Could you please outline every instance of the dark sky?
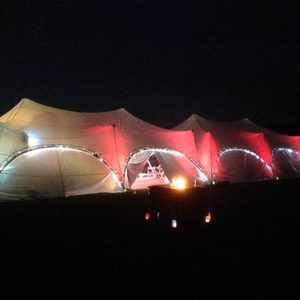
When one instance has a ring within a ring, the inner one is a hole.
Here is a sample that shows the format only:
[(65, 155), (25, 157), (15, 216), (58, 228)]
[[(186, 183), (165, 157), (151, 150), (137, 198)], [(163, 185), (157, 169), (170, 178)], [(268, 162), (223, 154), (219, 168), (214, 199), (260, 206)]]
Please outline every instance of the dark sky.
[(79, 111), (101, 111), (124, 107), (134, 114), (148, 121), (165, 126), (175, 125), (194, 112), (213, 119), (227, 120), (248, 117), (265, 125), (278, 124), (295, 128), (300, 120), (300, 113), (297, 109), (300, 89), (299, 84), (300, 74), (299, 11), (287, 1), (225, 1), (207, 0), (192, 4), (188, 1), (113, 1), (71, 1), (2, 1), (0, 18), (1, 62), (0, 114), (4, 112), (17, 103), (20, 98), (26, 97), (46, 104)]

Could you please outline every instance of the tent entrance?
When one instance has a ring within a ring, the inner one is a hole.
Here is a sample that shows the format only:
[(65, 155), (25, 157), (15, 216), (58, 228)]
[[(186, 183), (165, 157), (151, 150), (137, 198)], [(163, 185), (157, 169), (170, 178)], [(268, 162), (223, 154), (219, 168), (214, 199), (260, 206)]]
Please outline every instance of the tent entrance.
[(273, 166), (275, 170), (276, 174), (279, 178), (299, 178), (300, 176), (300, 152), (294, 150), (289, 148), (277, 148), (273, 150)]
[(81, 195), (103, 193), (115, 193), (122, 192), (123, 188), (119, 179), (108, 163), (102, 157), (100, 158), (93, 152), (76, 146), (60, 145), (44, 145), (25, 149), (14, 154), (7, 159), (0, 169), (0, 198), (9, 199), (56, 198)]
[(184, 177), (188, 187), (195, 186), (196, 182), (203, 183), (207, 183), (208, 179), (206, 175), (189, 159), (184, 154), (177, 151), (169, 149), (151, 148), (142, 149), (132, 154), (129, 159), (125, 168), (124, 181), (126, 187), (132, 189), (146, 189), (150, 186), (157, 185), (162, 185), (169, 184), (175, 177)]
[(152, 154), (146, 162), (144, 167), (143, 169), (138, 175), (131, 187), (133, 189), (143, 189), (146, 187), (156, 185), (160, 185), (169, 184), (170, 182), (163, 169), (158, 159), (155, 154)]
[(247, 149), (239, 148), (229, 148), (220, 152), (220, 159), (222, 167), (220, 176), (220, 180), (227, 180), (233, 182), (246, 182), (264, 180), (268, 180), (273, 177), (273, 173), (272, 168), (264, 159), (254, 152)]

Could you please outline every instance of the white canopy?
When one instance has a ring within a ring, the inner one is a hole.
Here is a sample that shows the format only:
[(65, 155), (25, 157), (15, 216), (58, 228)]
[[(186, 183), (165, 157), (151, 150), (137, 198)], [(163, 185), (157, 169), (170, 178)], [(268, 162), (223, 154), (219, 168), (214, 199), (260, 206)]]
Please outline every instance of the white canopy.
[(120, 192), (123, 190), (118, 178), (114, 172), (106, 165), (104, 161), (83, 150), (61, 146), (46, 146), (21, 153), (4, 166), (0, 176), (0, 198), (18, 199), (39, 198), (48, 198), (87, 194)]

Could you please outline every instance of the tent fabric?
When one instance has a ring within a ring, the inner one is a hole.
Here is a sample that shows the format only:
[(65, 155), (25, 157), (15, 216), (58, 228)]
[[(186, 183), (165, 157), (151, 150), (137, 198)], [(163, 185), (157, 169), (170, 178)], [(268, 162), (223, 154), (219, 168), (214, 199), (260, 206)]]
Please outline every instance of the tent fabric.
[[(189, 130), (185, 131), (177, 131), (158, 127), (148, 123), (132, 115), (123, 108), (105, 112), (99, 112), (84, 113), (64, 110), (43, 105), (28, 99), (22, 99), (18, 104), (7, 113), (0, 118), (0, 123), (20, 132), (27, 136), (27, 148), (46, 145), (66, 145), (84, 148), (100, 154), (109, 164), (120, 179), (123, 179), (128, 160), (131, 154), (143, 148), (147, 147), (164, 149), (165, 148), (175, 150), (182, 153), (193, 160), (197, 160), (197, 152), (193, 132)], [(23, 144), (19, 149), (23, 148)]]
[(129, 156), (133, 152), (145, 147), (174, 149), (183, 153), (189, 158), (196, 159), (197, 153), (194, 141), (194, 135), (192, 131), (177, 131), (161, 128), (148, 123), (132, 115), (124, 109), (118, 109), (110, 112), (90, 113), (83, 113), (68, 111), (47, 106), (38, 103), (24, 98), (16, 107), (0, 118), (0, 122), (7, 124), (13, 128), (23, 131), (28, 135), (30, 141), (40, 145), (57, 143), (83, 146), (101, 153), (122, 176)]
[(276, 148), (273, 152), (273, 167), (277, 178), (295, 178), (300, 177), (300, 152), (292, 149), (290, 148)]
[[(219, 180), (242, 181), (261, 180), (275, 178), (285, 178), (300, 177), (300, 136), (292, 136), (286, 135), (272, 131), (261, 126), (248, 119), (243, 119), (231, 122), (220, 122), (208, 120), (197, 115), (193, 115), (173, 129), (178, 130), (192, 130), (195, 136), (198, 154), (198, 159), (209, 173), (211, 180)], [(222, 153), (226, 154), (226, 158), (222, 157)], [(236, 151), (225, 151), (231, 149)]]
[[(115, 142), (115, 130), (113, 124), (118, 121), (119, 110), (106, 113), (84, 113), (72, 112), (46, 106), (27, 99), (22, 99), (18, 105), (9, 112), (0, 118), (0, 122), (3, 122), (13, 128), (22, 131), (28, 135), (28, 147), (49, 144), (61, 144), (79, 146), (98, 152), (109, 161), (116, 171), (120, 172), (119, 162)], [(102, 122), (106, 124), (101, 127)]]
[(192, 130), (195, 135), (198, 153), (198, 159), (205, 167), (207, 172), (210, 176), (211, 180), (236, 182), (243, 181), (262, 180), (271, 179), (273, 176), (271, 165), (272, 165), (272, 151), (267, 141), (265, 134), (260, 129), (247, 119), (230, 122), (211, 121), (197, 115), (192, 115), (191, 117), (176, 127), (175, 130)]
[[(200, 182), (205, 182), (209, 179), (198, 169), (196, 165), (186, 157), (182, 153), (170, 150), (164, 149), (157, 149), (145, 149), (138, 152), (133, 155), (129, 160), (125, 175), (125, 185), (130, 188), (134, 183), (140, 172), (141, 173), (150, 157), (154, 155), (160, 164), (165, 174), (169, 181), (171, 181), (173, 177), (182, 176), (186, 177), (188, 186), (192, 186), (197, 179)], [(144, 188), (150, 186), (145, 183)]]
[(276, 178), (287, 178), (300, 177), (300, 165), (299, 161), (300, 143), (300, 136), (293, 136), (280, 133), (271, 130), (263, 127), (259, 125), (248, 119), (243, 119), (243, 121), (239, 124), (241, 128), (246, 128), (250, 131), (258, 131), (264, 133), (265, 140), (271, 150), (272, 154), (272, 166), (275, 179)]
[(0, 199), (9, 195), (9, 199), (51, 198), (85, 194), (91, 194), (103, 192), (121, 192), (122, 188), (116, 175), (106, 167), (106, 165), (97, 158), (87, 153), (77, 149), (58, 147), (46, 147), (25, 152), (14, 159), (4, 168), (0, 174)]
[[(4, 164), (15, 153), (25, 148), (42, 147), (49, 145), (86, 149), (105, 159), (111, 172), (95, 176), (86, 173), (79, 182), (76, 176), (67, 175), (64, 179), (64, 184), (62, 188), (59, 174), (53, 166), (49, 174), (50, 184), (58, 187), (49, 192), (46, 185), (40, 184), (40, 190), (36, 192), (47, 196), (70, 195), (81, 193), (92, 193), (98, 191), (106, 191), (109, 186), (112, 192), (119, 189), (115, 187), (116, 177), (130, 187), (144, 167), (151, 153), (155, 153), (166, 174), (170, 177), (174, 176), (179, 170), (189, 178), (204, 180), (206, 175), (212, 182), (228, 180), (234, 182), (243, 181), (266, 180), (278, 177), (300, 177), (300, 136), (290, 136), (277, 133), (262, 127), (247, 119), (243, 119), (231, 122), (222, 122), (209, 120), (197, 115), (193, 115), (185, 121), (172, 129), (165, 129), (148, 123), (131, 114), (123, 108), (105, 112), (94, 112), (86, 113), (70, 111), (43, 105), (28, 99), (22, 99), (17, 105), (4, 115), (0, 117), (0, 163)], [(23, 178), (21, 163), (14, 167), (19, 160), (29, 161), (28, 156), (22, 154), (13, 161), (4, 171), (0, 172), (2, 194), (10, 198), (9, 193), (25, 197), (28, 193), (29, 184), (35, 185), (35, 175), (26, 183)], [(55, 155), (49, 154), (54, 151), (60, 158), (62, 154), (64, 158), (57, 163), (66, 175), (69, 168), (75, 168), (77, 164), (75, 152), (69, 151), (66, 157), (57, 150), (45, 151), (44, 160), (40, 165), (46, 164), (44, 168), (51, 168), (51, 161), (55, 165)], [(177, 156), (169, 153), (165, 149), (176, 151), (182, 155)], [(132, 154), (140, 152), (144, 154), (134, 157), (140, 161), (134, 161)], [(16, 173), (7, 173), (10, 168), (14, 169)], [(88, 169), (88, 164), (82, 163), (84, 167)], [(142, 151), (151, 148), (152, 152)], [(33, 157), (38, 160), (39, 155)], [(34, 160), (29, 160), (32, 165)], [(84, 160), (78, 159), (79, 163)], [(17, 187), (15, 192), (13, 186)]]
[(289, 178), (300, 177), (300, 165), (299, 161), (300, 145), (300, 136), (293, 136), (275, 132), (271, 130), (261, 127), (259, 127), (264, 134), (269, 145), (272, 150), (272, 165), (275, 177), (285, 178)]
[(0, 164), (6, 159), (13, 153), (18, 150), (26, 147), (27, 143), (27, 139), (26, 135), (19, 131), (15, 130), (14, 130), (6, 125), (0, 123)]
[(153, 152), (152, 150), (148, 151), (142, 151), (133, 156), (132, 157), (129, 161), (124, 175), (125, 175), (125, 186), (129, 187), (130, 188), (131, 187), (138, 176), (138, 174), (142, 172)]
[(156, 155), (169, 181), (172, 181), (173, 178), (180, 176), (184, 176), (187, 181), (187, 186), (192, 187), (195, 181), (196, 180), (200, 181), (205, 183), (206, 179), (202, 175), (198, 169), (184, 156), (179, 154), (175, 155), (171, 153), (165, 152), (156, 152)]

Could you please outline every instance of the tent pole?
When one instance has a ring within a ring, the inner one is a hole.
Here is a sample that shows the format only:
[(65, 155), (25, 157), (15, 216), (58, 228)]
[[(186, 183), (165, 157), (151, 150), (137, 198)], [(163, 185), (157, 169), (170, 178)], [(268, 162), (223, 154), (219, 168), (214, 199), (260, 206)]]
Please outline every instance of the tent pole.
[(114, 123), (113, 125), (113, 133), (114, 137), (115, 151), (117, 156), (117, 160), (119, 169), (119, 173), (121, 172), (120, 176), (121, 175), (122, 175), (121, 165), (119, 155), (117, 143), (116, 129), (116, 125)]
[(213, 173), (212, 158), (211, 143), (211, 133), (209, 133), (209, 145), (210, 161), (210, 181), (212, 185), (213, 179)]
[(63, 190), (64, 197), (66, 197), (66, 192), (64, 180), (62, 171), (60, 163), (60, 154), (59, 150), (56, 154), (57, 157), (58, 167), (61, 179), (61, 182)]

